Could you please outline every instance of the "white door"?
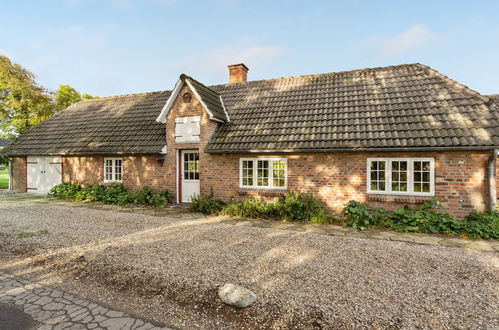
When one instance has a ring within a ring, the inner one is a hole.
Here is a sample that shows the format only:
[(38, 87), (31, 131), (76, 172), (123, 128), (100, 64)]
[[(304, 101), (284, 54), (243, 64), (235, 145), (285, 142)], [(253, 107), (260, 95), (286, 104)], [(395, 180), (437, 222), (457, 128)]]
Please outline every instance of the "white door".
[(62, 182), (62, 164), (60, 156), (40, 157), (33, 157), (29, 156), (27, 160), (27, 188), (28, 192), (47, 194), (52, 187)]
[(181, 198), (180, 202), (184, 202), (189, 203), (194, 196), (199, 195), (200, 191), (199, 170), (199, 155), (198, 151), (186, 150), (181, 150)]

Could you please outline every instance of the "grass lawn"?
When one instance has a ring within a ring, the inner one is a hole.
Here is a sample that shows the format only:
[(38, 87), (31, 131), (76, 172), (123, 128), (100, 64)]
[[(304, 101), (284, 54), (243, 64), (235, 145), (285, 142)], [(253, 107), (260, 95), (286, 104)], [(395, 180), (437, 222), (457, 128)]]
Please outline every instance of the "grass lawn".
[(3, 169), (5, 170), (0, 170), (0, 189), (6, 189), (8, 188), (9, 178), (8, 173), (8, 169)]

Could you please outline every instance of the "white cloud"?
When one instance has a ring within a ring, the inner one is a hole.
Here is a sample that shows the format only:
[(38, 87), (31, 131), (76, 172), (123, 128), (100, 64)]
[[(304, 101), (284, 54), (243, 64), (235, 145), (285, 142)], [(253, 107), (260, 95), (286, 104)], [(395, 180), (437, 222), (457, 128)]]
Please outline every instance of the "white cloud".
[(175, 69), (194, 75), (204, 74), (208, 75), (212, 78), (217, 80), (227, 75), (227, 65), (231, 64), (242, 63), (246, 64), (250, 68), (259, 66), (273, 59), (281, 53), (282, 49), (276, 46), (258, 45), (257, 41), (253, 39), (243, 39), (215, 48), (188, 59)]
[(439, 38), (438, 34), (431, 31), (423, 24), (416, 24), (399, 34), (390, 38), (378, 40), (379, 45), (376, 50), (376, 53), (382, 55), (396, 55), (425, 46), (433, 42)]

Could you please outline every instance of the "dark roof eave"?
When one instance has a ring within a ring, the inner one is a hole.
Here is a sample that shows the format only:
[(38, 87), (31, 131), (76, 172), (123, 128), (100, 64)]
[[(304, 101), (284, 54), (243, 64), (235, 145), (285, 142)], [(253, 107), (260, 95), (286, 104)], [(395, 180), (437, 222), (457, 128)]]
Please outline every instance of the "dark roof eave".
[(86, 152), (64, 153), (15, 153), (11, 154), (5, 153), (4, 155), (8, 157), (13, 157), (34, 156), (73, 156), (96, 155), (153, 155), (161, 153), (161, 151), (155, 152), (150, 151), (132, 152), (114, 152), (106, 151), (104, 152)]
[(312, 153), (339, 152), (377, 152), (381, 151), (386, 152), (423, 151), (450, 151), (473, 150), (493, 150), (499, 148), (499, 146), (461, 146), (457, 147), (420, 147), (386, 148), (344, 148), (322, 149), (293, 149), (271, 150), (212, 150), (206, 149), (204, 152), (214, 154), (230, 154), (241, 153), (245, 154), (268, 153), (303, 153), (308, 152)]

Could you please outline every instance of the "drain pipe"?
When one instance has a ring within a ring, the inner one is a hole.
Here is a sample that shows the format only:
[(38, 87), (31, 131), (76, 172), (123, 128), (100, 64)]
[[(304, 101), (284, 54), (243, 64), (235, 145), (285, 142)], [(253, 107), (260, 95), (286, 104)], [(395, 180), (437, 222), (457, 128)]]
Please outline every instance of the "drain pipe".
[(499, 153), (499, 149), (494, 149), (488, 160), (487, 164), (488, 198), (488, 210), (492, 212), (495, 208), (496, 200), (496, 177), (495, 173), (496, 167), (496, 161)]
[(9, 169), (9, 190), (13, 190), (13, 182), (12, 177), (13, 179), (12, 166), (12, 161), (9, 157), (9, 165), (8, 163)]

